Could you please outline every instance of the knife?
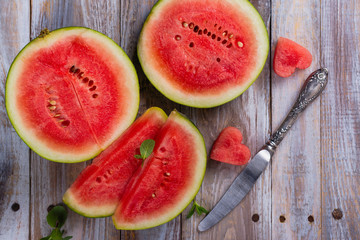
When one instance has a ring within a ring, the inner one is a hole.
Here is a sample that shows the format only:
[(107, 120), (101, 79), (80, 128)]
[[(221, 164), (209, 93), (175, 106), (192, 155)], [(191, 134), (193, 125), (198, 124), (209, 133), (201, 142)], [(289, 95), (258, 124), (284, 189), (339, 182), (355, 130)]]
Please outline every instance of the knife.
[(327, 83), (328, 75), (328, 70), (324, 67), (313, 72), (306, 80), (301, 90), (298, 98), (289, 113), (275, 133), (271, 135), (269, 140), (253, 158), (236, 178), (219, 201), (206, 217), (202, 220), (198, 226), (198, 231), (205, 231), (207, 230), (216, 224), (221, 220), (238, 205), (250, 190), (269, 163), (274, 152), (286, 134), (292, 126), (301, 112), (312, 102), (317, 98), (324, 89)]

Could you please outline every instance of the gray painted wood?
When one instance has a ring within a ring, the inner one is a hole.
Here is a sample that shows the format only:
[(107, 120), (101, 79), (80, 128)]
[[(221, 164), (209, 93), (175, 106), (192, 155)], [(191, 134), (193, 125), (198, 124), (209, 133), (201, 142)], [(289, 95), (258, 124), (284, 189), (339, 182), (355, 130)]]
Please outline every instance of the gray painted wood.
[[(29, 192), (30, 188), (29, 167), (29, 149), (16, 133), (11, 125), (6, 113), (5, 104), (5, 84), (8, 71), (13, 60), (22, 47), (26, 45), (29, 40), (29, 34), (30, 28), (29, 24), (23, 24), (28, 22), (30, 11), (30, 7), (28, 3), (20, 1), (11, 1), (1, 0), (0, 3), (0, 239), (27, 239), (29, 234)], [(13, 204), (19, 204), (19, 209), (14, 212), (12, 209)]]
[[(321, 143), (322, 203), (321, 207), (322, 215), (322, 239), (359, 239), (360, 233), (360, 147), (360, 61), (360, 2), (356, 0), (347, 1), (345, 5), (338, 1), (331, 0), (321, 2), (321, 14), (322, 18), (321, 25), (321, 64), (329, 68), (331, 74), (329, 84), (326, 91), (321, 100)], [(332, 217), (333, 209), (340, 209), (344, 216), (338, 220)]]
[[(13, 59), (22, 47), (45, 27), (52, 29), (73, 25), (90, 27), (108, 35), (123, 47), (133, 62), (138, 72), (141, 89), (139, 116), (150, 106), (159, 106), (169, 113), (174, 107), (189, 116), (203, 134), (208, 152), (217, 136), (224, 127), (232, 125), (242, 130), (245, 142), (255, 154), (286, 115), (307, 75), (321, 65), (329, 69), (330, 81), (325, 93), (301, 116), (275, 154), (272, 165), (267, 169), (250, 193), (238, 207), (218, 225), (204, 233), (197, 232), (196, 227), (202, 217), (195, 216), (190, 219), (185, 218), (189, 209), (169, 223), (152, 229), (137, 231), (118, 231), (113, 227), (111, 218), (89, 219), (70, 211), (68, 221), (65, 226), (67, 234), (79, 239), (358, 239), (360, 226), (360, 176), (359, 167), (360, 123), (359, 119), (360, 81), (359, 18), (360, 6), (359, 1), (351, 0), (344, 4), (334, 0), (324, 1), (307, 0), (303, 1), (255, 0), (251, 1), (260, 12), (271, 35), (271, 54), (260, 77), (242, 96), (223, 106), (210, 109), (196, 109), (179, 105), (165, 98), (150, 84), (141, 69), (136, 53), (136, 44), (142, 25), (156, 0), (81, 1), (10, 1), (0, 0), (0, 202), (0, 239), (37, 239), (51, 232), (45, 220), (48, 206), (61, 202), (63, 194), (87, 163), (69, 164), (52, 163), (31, 152), (14, 131), (7, 117), (4, 103), (5, 81), (7, 72)], [(271, 64), (276, 42), (279, 36), (291, 38), (309, 49), (313, 56), (313, 64), (308, 70), (299, 70), (291, 77), (284, 79), (275, 75), (271, 68)], [(196, 200), (206, 207), (211, 209), (242, 168), (209, 160), (204, 181)], [(335, 220), (332, 215), (333, 209), (340, 209), (344, 216), (339, 220)], [(16, 202), (20, 204), (20, 210), (13, 212), (10, 207)], [(251, 219), (253, 214), (259, 214), (259, 221), (254, 223)], [(284, 224), (279, 222), (280, 214), (286, 217)], [(307, 220), (311, 214), (314, 218), (314, 223)]]
[[(272, 166), (272, 239), (317, 239), (321, 237), (321, 192), (320, 157), (320, 99), (316, 99), (299, 118), (278, 148), (273, 158)], [(291, 77), (281, 78), (273, 72), (272, 77), (272, 126), (273, 132), (279, 126), (297, 98), (302, 85), (309, 74), (319, 68), (320, 64), (320, 5), (318, 0), (294, 1), (272, 0), (272, 46), (274, 50), (279, 37), (286, 37), (305, 47), (312, 53), (313, 59), (311, 66), (305, 70), (297, 70)], [(310, 215), (314, 217), (314, 222), (307, 221)], [(280, 222), (280, 216), (284, 216), (286, 221)]]

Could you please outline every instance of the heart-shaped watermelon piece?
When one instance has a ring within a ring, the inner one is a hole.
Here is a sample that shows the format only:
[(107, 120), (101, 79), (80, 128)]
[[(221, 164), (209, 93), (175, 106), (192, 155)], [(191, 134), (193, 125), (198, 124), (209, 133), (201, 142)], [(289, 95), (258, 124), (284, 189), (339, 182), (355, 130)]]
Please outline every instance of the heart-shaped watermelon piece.
[(288, 77), (295, 72), (296, 68), (302, 69), (306, 69), (311, 65), (312, 61), (312, 56), (310, 52), (306, 48), (291, 40), (286, 38), (280, 37), (277, 43), (274, 56), (273, 66), (275, 73), (282, 77)]
[(249, 161), (251, 157), (251, 153), (248, 147), (241, 143), (243, 138), (242, 134), (238, 128), (232, 127), (228, 127), (222, 130), (222, 131), (216, 140), (212, 148), (210, 156), (211, 159), (231, 164), (236, 165), (245, 165)]

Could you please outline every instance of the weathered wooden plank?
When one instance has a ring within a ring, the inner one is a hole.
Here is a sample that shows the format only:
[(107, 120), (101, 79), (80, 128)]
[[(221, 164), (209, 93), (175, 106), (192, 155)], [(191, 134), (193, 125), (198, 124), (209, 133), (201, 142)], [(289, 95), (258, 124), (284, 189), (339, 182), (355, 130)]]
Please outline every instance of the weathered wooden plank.
[(0, 239), (27, 239), (29, 235), (29, 226), (28, 222), (29, 216), (29, 193), (30, 189), (29, 184), (29, 150), (16, 133), (11, 125), (6, 112), (5, 105), (5, 87), (6, 77), (11, 64), (17, 54), (26, 44), (29, 40), (30, 25), (26, 24), (30, 18), (30, 6), (28, 2), (18, 1), (9, 1), (1, 0), (0, 3), (0, 91)]
[(120, 45), (128, 55), (134, 64), (137, 71), (139, 80), (141, 97), (140, 100), (139, 115), (143, 113), (147, 108), (154, 106), (161, 107), (168, 115), (174, 108), (181, 110), (185, 108), (169, 100), (153, 87), (142, 70), (138, 58), (136, 49), (139, 36), (143, 25), (152, 7), (158, 1), (154, 0), (143, 1), (145, 0), (138, 0), (134, 1), (122, 0), (121, 3), (121, 43)]
[[(360, 154), (360, 78), (360, 2), (356, 0), (350, 0), (345, 3), (338, 1), (321, 1), (321, 47), (322, 53), (321, 60), (322, 66), (329, 68), (330, 77), (326, 92), (322, 97), (321, 106), (321, 120), (322, 124), (321, 135), (322, 190), (322, 239), (359, 239), (360, 233), (360, 164), (359, 160)], [(342, 219), (336, 220), (332, 215), (333, 209), (340, 209), (343, 215)]]
[[(320, 101), (317, 100), (301, 115), (275, 153), (272, 163), (272, 239), (319, 239), (321, 235), (321, 211), (320, 148)], [(274, 132), (292, 106), (298, 95), (301, 87), (308, 75), (313, 71), (320, 67), (320, 2), (315, 0), (292, 1), (276, 0), (272, 2), (272, 49), (274, 50), (279, 37), (287, 37), (306, 47), (313, 54), (313, 63), (307, 70), (297, 70), (293, 76), (286, 78), (281, 78), (273, 72), (272, 77), (272, 128)], [(315, 218), (313, 222), (308, 220), (309, 215)]]
[[(140, 88), (140, 96), (141, 94), (140, 102), (139, 115), (143, 113), (148, 108), (154, 106), (160, 107), (168, 114), (175, 108), (182, 111), (182, 109), (179, 105), (174, 103), (167, 99), (153, 87), (147, 79), (141, 68), (137, 55), (136, 49), (138, 38), (144, 22), (156, 0), (147, 1), (139, 0), (134, 1), (122, 0), (121, 3), (121, 46), (125, 51), (133, 62), (138, 73)], [(181, 236), (181, 221), (179, 216), (170, 222), (154, 228), (140, 231), (122, 231), (121, 235), (121, 239), (179, 239)]]
[[(52, 1), (32, 0), (31, 38), (35, 38), (42, 28), (48, 28), (51, 30), (61, 27), (70, 26), (83, 26), (92, 28), (101, 32), (107, 35), (119, 43), (120, 41), (120, 32), (119, 28), (120, 24), (120, 6), (119, 2), (113, 1)], [(86, 163), (68, 164), (53, 163), (43, 159), (34, 153), (31, 154), (31, 217), (30, 221), (31, 229), (31, 239), (37, 239), (50, 233), (50, 229), (46, 222), (47, 209), (49, 205), (56, 204), (62, 201), (62, 196), (66, 190), (75, 179), (81, 170), (85, 167)], [(72, 235), (74, 239), (120, 239), (120, 233), (113, 226), (111, 218), (103, 218), (95, 219), (85, 218), (71, 211), (70, 211), (68, 220), (64, 227), (67, 231), (66, 235)]]
[[(230, 126), (238, 127), (242, 132), (244, 136), (244, 141), (249, 147), (253, 154), (262, 147), (269, 135), (270, 121), (269, 103), (270, 95), (270, 67), (268, 60), (261, 75), (255, 83), (243, 94), (233, 101), (222, 106), (210, 109), (191, 109), (190, 114), (193, 120), (203, 134), (208, 152), (209, 153), (214, 141), (223, 128)], [(185, 239), (268, 239), (271, 234), (271, 172), (269, 167), (258, 181), (255, 186), (238, 207), (234, 209), (231, 213), (218, 224), (208, 231), (201, 233), (197, 232), (197, 227), (200, 221), (203, 217), (194, 216), (190, 219), (185, 218), (186, 214), (183, 214), (182, 223), (182, 237)], [(210, 210), (217, 202), (228, 188), (234, 179), (243, 168), (241, 167), (218, 162), (209, 159), (207, 169), (202, 187), (196, 199), (201, 204)], [(270, 17), (270, 1), (257, 1), (251, 1), (260, 13), (269, 31)], [(253, 222), (251, 216), (258, 213), (259, 217), (259, 222)], [(189, 206), (185, 213), (189, 211)]]

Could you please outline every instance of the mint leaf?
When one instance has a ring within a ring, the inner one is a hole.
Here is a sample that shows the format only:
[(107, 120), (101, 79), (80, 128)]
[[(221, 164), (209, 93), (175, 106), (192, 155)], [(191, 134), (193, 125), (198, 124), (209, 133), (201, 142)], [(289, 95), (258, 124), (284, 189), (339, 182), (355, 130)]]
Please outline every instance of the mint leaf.
[(153, 151), (155, 145), (155, 141), (151, 139), (147, 139), (143, 141), (140, 147), (140, 155), (137, 154), (133, 156), (138, 159), (142, 159), (142, 163), (141, 166), (143, 166), (145, 159), (150, 156)]
[(64, 232), (64, 230), (61, 231), (60, 229), (64, 224), (67, 218), (68, 213), (66, 208), (60, 205), (57, 205), (50, 210), (47, 216), (47, 221), (50, 226), (53, 227), (51, 234), (49, 236), (41, 238), (40, 240), (68, 240), (72, 238), (72, 236), (70, 236), (63, 238), (62, 236)]
[(53, 240), (62, 240), (62, 234), (59, 228), (55, 228), (51, 233), (50, 235), (50, 239)]
[(194, 207), (196, 208), (196, 211), (199, 216), (202, 214), (202, 213), (199, 208), (198, 206)]
[(194, 214), (195, 210), (195, 205), (193, 204), (191, 209), (187, 215), (186, 218), (188, 219)]
[(198, 207), (199, 211), (202, 213), (208, 214), (210, 212), (204, 208), (205, 207), (199, 206)]
[(199, 216), (204, 213), (207, 214), (209, 213), (209, 211), (205, 209), (205, 208), (201, 206), (194, 200), (193, 201), (193, 205), (186, 218), (187, 218), (187, 219), (191, 217), (195, 212), (196, 211)]
[(56, 228), (61, 228), (64, 224), (67, 218), (67, 214), (68, 214), (65, 208), (61, 206), (56, 206), (50, 210), (47, 216), (47, 221), (50, 226)]
[(140, 147), (140, 153), (143, 159), (146, 159), (151, 154), (153, 150), (155, 145), (155, 141), (151, 139), (148, 139), (143, 141)]

